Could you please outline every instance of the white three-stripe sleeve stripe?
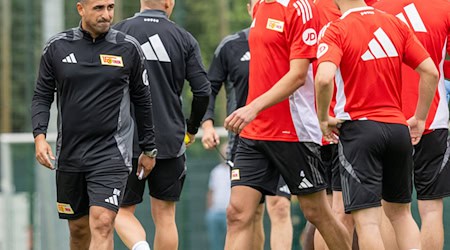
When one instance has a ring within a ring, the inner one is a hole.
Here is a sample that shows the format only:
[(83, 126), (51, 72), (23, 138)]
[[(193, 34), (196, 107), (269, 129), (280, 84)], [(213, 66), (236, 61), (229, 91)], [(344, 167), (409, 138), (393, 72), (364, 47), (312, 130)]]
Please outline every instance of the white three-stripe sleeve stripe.
[(297, 3), (293, 3), (294, 8), (296, 9), (298, 17), (299, 16), (301, 16), (301, 12)]
[(312, 10), (310, 5), (308, 1), (309, 0), (300, 0), (305, 6), (307, 10), (308, 15), (309, 19), (308, 17), (307, 21), (311, 19), (312, 19), (313, 15), (312, 14)]
[(149, 38), (149, 39), (158, 58), (160, 62), (171, 62), (171, 61), (167, 52), (159, 36), (157, 34), (153, 36)]
[(301, 7), (300, 8), (302, 11), (302, 15), (303, 23), (305, 23), (309, 20), (308, 11), (307, 7), (306, 7), (304, 2), (300, 0), (296, 2), (298, 3), (297, 4)]
[(405, 7), (404, 8), (405, 12), (409, 20), (410, 21), (414, 31), (419, 32), (427, 32), (427, 31), (423, 22), (414, 4), (415, 3), (413, 3)]
[(300, 9), (299, 10), (299, 6), (296, 2), (294, 3), (293, 4), (293, 5), (297, 12), (297, 15), (300, 16), (302, 15)]
[(376, 37), (382, 46), (389, 57), (393, 57), (398, 56), (398, 52), (397, 52), (395, 47), (392, 42), (384, 31), (380, 28), (375, 32), (374, 33), (375, 37)]
[(303, 24), (307, 23), (306, 22), (306, 20), (305, 11), (303, 6), (298, 0), (295, 4), (298, 6), (301, 11), (302, 15), (301, 13)]

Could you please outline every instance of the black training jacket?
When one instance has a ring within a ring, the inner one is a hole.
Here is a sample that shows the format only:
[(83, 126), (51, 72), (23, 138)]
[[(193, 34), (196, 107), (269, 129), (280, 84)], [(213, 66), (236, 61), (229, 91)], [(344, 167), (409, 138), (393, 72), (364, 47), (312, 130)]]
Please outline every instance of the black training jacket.
[(139, 133), (140, 149), (149, 150), (156, 148), (154, 134), (151, 99), (146, 74), (143, 65), (143, 53), (137, 41), (132, 37), (113, 29), (95, 39), (79, 27), (58, 34), (50, 39), (45, 45), (41, 59), (38, 77), (32, 102), (32, 119), (33, 133), (35, 137), (40, 134), (46, 134), (50, 114), (49, 110), (54, 98), (54, 93), (57, 92), (58, 124), (58, 136), (56, 150), (56, 164), (60, 171), (79, 172), (102, 168), (116, 168), (131, 167), (134, 123), (130, 113), (130, 100), (134, 104)]
[[(148, 74), (152, 96), (156, 138), (156, 143), (158, 147), (158, 159), (167, 159), (181, 156), (185, 152), (184, 137), (186, 129), (185, 119), (182, 110), (182, 100), (181, 96), (185, 80), (189, 82), (193, 96), (191, 114), (187, 126), (187, 131), (195, 134), (206, 110), (208, 104), (210, 91), (210, 83), (203, 65), (198, 43), (191, 34), (167, 18), (165, 12), (158, 10), (146, 10), (115, 25), (114, 28), (124, 32), (136, 38), (140, 44), (145, 56), (145, 66), (148, 70)], [(135, 155), (140, 152), (135, 151)]]
[[(227, 113), (228, 115), (238, 108), (243, 107), (246, 103), (248, 92), (249, 66), (250, 56), (248, 41), (249, 29), (245, 29), (234, 34), (228, 36), (223, 39), (215, 51), (213, 60), (208, 72), (208, 77), (211, 82), (211, 94), (208, 108), (203, 120), (207, 120), (210, 119), (214, 121), (214, 114), (216, 97), (224, 83), (226, 92), (227, 106)], [(232, 159), (237, 147), (238, 140), (234, 134), (230, 132), (228, 138), (229, 147), (227, 151), (228, 159)]]

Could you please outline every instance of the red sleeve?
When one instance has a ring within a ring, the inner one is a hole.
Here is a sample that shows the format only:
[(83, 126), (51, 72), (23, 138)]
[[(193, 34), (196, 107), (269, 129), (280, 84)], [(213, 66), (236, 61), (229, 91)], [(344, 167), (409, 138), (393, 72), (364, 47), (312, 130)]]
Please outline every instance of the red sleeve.
[(450, 60), (446, 60), (444, 63), (444, 77), (448, 79), (450, 79)]
[(261, 1), (258, 1), (253, 8), (252, 17), (253, 20), (255, 16), (258, 8), (259, 8), (260, 2)]
[(387, 7), (390, 6), (388, 5), (393, 3), (386, 4), (386, 1), (380, 0), (382, 1), (375, 1), (371, 6), (375, 8), (376, 9), (378, 9), (389, 13), (389, 10), (388, 12)]
[(449, 23), (448, 28), (447, 45), (446, 49), (447, 53), (446, 57), (448, 59), (444, 61), (444, 77), (448, 79), (450, 79), (450, 12), (449, 15)]
[(319, 41), (318, 51), (317, 52), (318, 64), (327, 61), (334, 63), (338, 67), (340, 64), (343, 53), (342, 49), (342, 45), (340, 41), (340, 35), (341, 33), (335, 23), (333, 23), (325, 30), (324, 35)]
[(450, 13), (449, 15), (449, 19), (448, 23), (449, 21), (448, 29), (447, 34), (448, 32), (447, 39), (447, 46), (446, 50), (448, 55), (450, 55)]
[(365, 0), (365, 2), (368, 6), (372, 6), (379, 1), (377, 0)]
[(401, 21), (399, 21), (400, 27), (406, 36), (405, 48), (403, 58), (403, 62), (409, 66), (413, 69), (416, 69), (419, 64), (421, 63), (430, 56), (429, 54), (418, 39), (410, 28), (405, 24)]
[(311, 0), (305, 0), (304, 3), (309, 7), (305, 10), (295, 3), (294, 4), (292, 9), (291, 7), (287, 13), (286, 19), (288, 22), (286, 33), (286, 38), (290, 47), (290, 54), (289, 59), (311, 58), (315, 58), (317, 49), (317, 33), (319, 29), (319, 25), (320, 19), (316, 7)]

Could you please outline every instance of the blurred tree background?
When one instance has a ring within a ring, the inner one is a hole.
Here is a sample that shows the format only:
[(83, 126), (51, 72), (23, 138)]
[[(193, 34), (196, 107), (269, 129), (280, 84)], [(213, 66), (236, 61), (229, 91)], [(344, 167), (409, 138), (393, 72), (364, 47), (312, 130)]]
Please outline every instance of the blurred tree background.
[[(42, 1), (28, 0), (0, 0), (0, 9), (1, 17), (0, 31), (1, 37), (0, 44), (1, 48), (0, 63), (0, 132), (31, 132), (30, 111), (30, 105), (41, 53), (44, 42), (42, 34)], [(200, 45), (205, 65), (208, 69), (215, 48), (223, 37), (248, 26), (250, 22), (246, 9), (246, 1), (240, 0), (218, 0), (214, 1), (200, 0), (178, 0), (171, 19), (192, 33), (197, 39)], [(140, 9), (138, 0), (116, 0), (115, 22), (131, 16)], [(76, 1), (64, 1), (64, 27), (67, 29), (78, 25), (80, 19), (76, 9)], [(223, 105), (219, 105), (220, 110), (218, 119), (223, 120), (225, 113)], [(185, 100), (190, 101), (189, 91), (185, 91)], [(218, 100), (218, 104), (224, 103)]]

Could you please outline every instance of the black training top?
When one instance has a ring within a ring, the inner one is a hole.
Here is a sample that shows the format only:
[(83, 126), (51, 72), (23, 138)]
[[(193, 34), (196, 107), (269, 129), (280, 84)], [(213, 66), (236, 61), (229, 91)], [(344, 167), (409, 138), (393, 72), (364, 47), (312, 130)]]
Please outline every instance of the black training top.
[(227, 115), (231, 114), (236, 109), (245, 105), (248, 93), (248, 86), (249, 68), (250, 54), (248, 40), (249, 29), (244, 29), (244, 30), (224, 38), (215, 50), (214, 57), (208, 72), (208, 78), (211, 82), (211, 92), (210, 100), (207, 112), (204, 117), (204, 120), (210, 119), (214, 120), (215, 99), (223, 83), (225, 87), (227, 99)]
[[(208, 109), (203, 119), (203, 120), (214, 119), (215, 99), (223, 83), (225, 87), (227, 100), (227, 113), (228, 115), (238, 108), (243, 107), (246, 103), (248, 92), (249, 67), (250, 55), (248, 40), (249, 29), (244, 29), (244, 30), (228, 36), (223, 39), (216, 49), (213, 60), (208, 72), (208, 77), (211, 82), (211, 88), (212, 92), (210, 98)], [(237, 141), (234, 134), (230, 132), (229, 135), (229, 149), (227, 153), (229, 159), (233, 158), (231, 155), (235, 153)]]
[(194, 135), (206, 110), (210, 92), (210, 85), (202, 61), (198, 43), (192, 35), (167, 18), (165, 12), (158, 10), (146, 10), (115, 25), (114, 28), (122, 31), (136, 38), (139, 42), (146, 58), (145, 65), (149, 72), (148, 74), (154, 109), (156, 141), (158, 148), (158, 159), (165, 159), (179, 157), (185, 152), (184, 137), (186, 129), (184, 116), (182, 110), (182, 101), (181, 96), (185, 80), (188, 80), (194, 97), (187, 130)]
[(139, 131), (140, 146), (144, 150), (151, 150), (156, 147), (155, 143), (150, 94), (146, 74), (143, 65), (143, 53), (137, 41), (132, 37), (113, 29), (95, 39), (79, 27), (60, 33), (50, 39), (45, 46), (41, 59), (39, 73), (32, 102), (32, 123), (34, 136), (46, 133), (50, 114), (49, 110), (54, 98), (54, 92), (57, 92), (58, 122), (58, 135), (56, 153), (58, 170), (76, 172), (89, 171), (95, 168), (121, 168), (125, 165), (131, 168), (133, 130), (134, 126), (130, 111), (130, 100), (134, 103)]

